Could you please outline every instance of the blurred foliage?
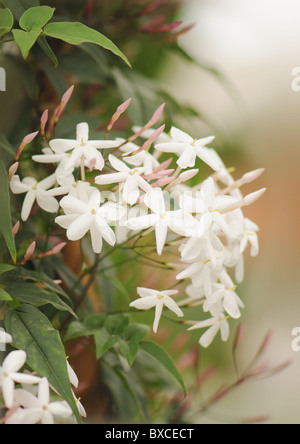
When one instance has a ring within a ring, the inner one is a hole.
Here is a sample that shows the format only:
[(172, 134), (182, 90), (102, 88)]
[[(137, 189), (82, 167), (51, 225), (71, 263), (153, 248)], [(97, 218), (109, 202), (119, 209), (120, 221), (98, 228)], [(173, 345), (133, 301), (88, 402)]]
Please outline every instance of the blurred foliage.
[[(167, 62), (170, 51), (181, 51), (177, 43), (177, 37), (191, 28), (176, 20), (182, 5), (182, 0), (159, 0), (155, 1), (135, 0), (113, 0), (74, 0), (70, 8), (70, 1), (52, 0), (41, 0), (40, 4), (56, 7), (53, 21), (78, 21), (102, 33), (114, 42), (127, 57), (132, 65), (131, 69), (113, 54), (89, 43), (75, 46), (59, 40), (47, 38), (52, 49), (58, 60), (57, 68), (38, 43), (34, 45), (26, 61), (22, 59), (14, 43), (6, 43), (1, 45), (0, 65), (7, 70), (7, 93), (1, 97), (0, 120), (0, 130), (12, 144), (17, 144), (24, 134), (37, 129), (42, 112), (46, 109), (53, 110), (62, 95), (71, 84), (76, 84), (75, 98), (67, 120), (66, 127), (63, 118), (58, 132), (58, 136), (73, 136), (73, 127), (80, 121), (95, 118), (93, 128), (102, 131), (100, 123), (108, 120), (120, 102), (132, 97), (134, 106), (130, 108), (130, 118), (136, 124), (141, 124), (150, 118), (153, 111), (163, 102), (167, 102), (165, 120), (168, 126), (175, 123), (177, 117), (199, 116), (197, 111), (188, 106), (181, 105), (160, 86), (157, 77)], [(127, 120), (120, 123), (120, 131), (128, 130), (131, 124)]]

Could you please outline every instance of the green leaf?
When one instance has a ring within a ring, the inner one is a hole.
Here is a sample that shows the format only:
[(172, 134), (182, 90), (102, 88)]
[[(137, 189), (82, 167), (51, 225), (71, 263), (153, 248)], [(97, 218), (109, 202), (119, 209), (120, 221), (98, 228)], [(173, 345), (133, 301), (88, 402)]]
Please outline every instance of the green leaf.
[(16, 267), (12, 265), (6, 264), (0, 264), (0, 275), (1, 275), (9, 271), (17, 269), (16, 268)]
[(86, 326), (80, 322), (79, 321), (75, 321), (70, 323), (67, 330), (65, 335), (64, 336), (64, 341), (67, 341), (75, 339), (79, 337), (82, 337), (91, 336), (95, 333), (92, 331), (88, 330)]
[(37, 372), (40, 377), (47, 377), (48, 381), (54, 388), (70, 406), (78, 421), (81, 422), (81, 420), (72, 392), (68, 374), (65, 350), (60, 338), (58, 331), (54, 329), (49, 320), (35, 307), (28, 305), (23, 305), (15, 311), (11, 309), (6, 313), (4, 321), (6, 330), (13, 336), (13, 346), (18, 349), (25, 350), (27, 354), (27, 363), (32, 370)]
[(142, 324), (132, 324), (127, 327), (124, 331), (124, 336), (127, 342), (132, 342), (134, 343), (142, 341), (148, 334), (149, 330), (149, 326)]
[(34, 28), (33, 30), (28, 32), (16, 29), (12, 30), (15, 40), (21, 51), (22, 55), (24, 59), (27, 59), (30, 50), (36, 42), (42, 31), (43, 30), (39, 29)]
[(46, 36), (40, 36), (37, 41), (37, 42), (41, 48), (54, 64), (55, 68), (57, 68), (58, 64), (58, 60), (56, 56), (48, 43), (46, 38), (44, 37)]
[(14, 300), (12, 298), (4, 289), (0, 288), (0, 301), (10, 301)]
[(8, 141), (5, 136), (1, 133), (0, 134), (0, 146), (1, 158), (3, 162), (5, 165), (9, 165), (12, 164), (16, 153), (14, 149), (10, 143)]
[(103, 314), (95, 314), (88, 316), (84, 321), (84, 323), (89, 330), (93, 330), (93, 331), (102, 329), (104, 326), (107, 316)]
[(63, 298), (69, 302), (71, 302), (70, 298), (63, 289), (44, 273), (38, 271), (28, 270), (22, 267), (17, 267), (12, 270), (7, 272), (4, 276), (1, 276), (0, 280), (2, 284), (10, 285), (12, 281), (17, 282), (21, 282), (29, 280), (34, 282), (43, 284), (49, 291), (56, 293), (63, 297)]
[(12, 223), (10, 205), (10, 200), (8, 182), (8, 176), (4, 164), (0, 159), (0, 206), (1, 210), (0, 213), (0, 230), (5, 240), (7, 246), (10, 252), (12, 258), (15, 263), (16, 261), (16, 250), (14, 237), (12, 231)]
[(129, 316), (124, 314), (115, 314), (117, 315), (112, 315), (107, 318), (105, 322), (105, 327), (109, 334), (114, 335), (121, 335), (126, 327), (127, 327), (130, 321)]
[(176, 367), (172, 359), (169, 355), (165, 350), (155, 343), (151, 341), (142, 341), (140, 344), (140, 349), (153, 358), (159, 362), (173, 377), (183, 389), (185, 395), (186, 397), (186, 390), (184, 382), (182, 377)]
[(114, 336), (112, 336), (104, 329), (97, 331), (94, 334), (95, 343), (96, 347), (96, 355), (97, 359), (99, 359), (110, 349), (118, 342), (118, 338)]
[(0, 37), (1, 37), (6, 34), (12, 29), (14, 21), (14, 18), (11, 12), (8, 8), (2, 9), (0, 7)]
[(126, 57), (113, 42), (106, 37), (102, 34), (97, 31), (86, 26), (78, 22), (59, 22), (47, 24), (44, 31), (47, 36), (59, 39), (73, 45), (79, 45), (83, 43), (93, 43), (102, 47), (110, 51), (125, 61), (127, 65), (131, 67), (130, 63)]
[(40, 29), (44, 27), (49, 21), (53, 16), (55, 9), (48, 6), (38, 6), (29, 9), (23, 14), (19, 22), (20, 27), (24, 30), (29, 32), (35, 29)]
[(19, 20), (20, 18), (27, 9), (32, 7), (39, 6), (40, 2), (40, 0), (1, 0), (4, 5), (10, 9), (16, 19)]
[(66, 311), (70, 313), (76, 318), (76, 315), (71, 308), (71, 307), (61, 300), (56, 293), (44, 290), (33, 284), (27, 283), (11, 283), (7, 288), (8, 293), (15, 299), (21, 302), (32, 305), (35, 307), (38, 307), (49, 304), (53, 306), (60, 311)]
[(129, 366), (131, 367), (135, 359), (138, 352), (139, 348), (138, 344), (134, 342), (128, 343), (122, 339), (120, 337), (119, 340), (119, 347), (121, 352), (126, 359), (128, 363)]

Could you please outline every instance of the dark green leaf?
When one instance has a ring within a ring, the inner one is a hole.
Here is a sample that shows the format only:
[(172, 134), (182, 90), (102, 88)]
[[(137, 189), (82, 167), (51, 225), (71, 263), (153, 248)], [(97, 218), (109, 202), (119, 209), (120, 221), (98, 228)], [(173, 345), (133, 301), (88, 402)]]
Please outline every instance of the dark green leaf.
[(84, 321), (84, 323), (89, 330), (93, 330), (93, 331), (102, 329), (104, 326), (107, 316), (102, 314), (95, 314), (88, 316)]
[(27, 59), (29, 52), (32, 47), (36, 42), (42, 31), (39, 29), (34, 28), (32, 31), (27, 32), (20, 30), (12, 30), (15, 40), (19, 47), (21, 51), (22, 55), (24, 59)]
[(34, 29), (40, 29), (44, 27), (49, 21), (52, 17), (56, 9), (48, 6), (38, 6), (29, 9), (23, 14), (19, 22), (21, 28), (26, 31), (30, 32)]
[(128, 315), (122, 314), (115, 314), (117, 315), (112, 315), (107, 318), (105, 322), (105, 327), (110, 335), (121, 335), (126, 327), (128, 326), (130, 320)]
[(64, 341), (67, 341), (81, 337), (91, 336), (94, 332), (87, 329), (85, 325), (78, 321), (75, 321), (69, 324), (66, 334), (64, 336)]
[(138, 352), (139, 348), (138, 344), (134, 342), (128, 343), (122, 339), (120, 337), (119, 340), (119, 347), (121, 352), (126, 359), (128, 363), (129, 366), (131, 367), (135, 359)]
[(14, 238), (12, 231), (12, 223), (10, 205), (10, 200), (8, 182), (8, 176), (4, 164), (0, 159), (0, 191), (1, 189), (0, 198), (0, 209), (1, 207), (0, 216), (0, 230), (5, 240), (7, 246), (10, 252), (12, 258), (15, 263), (16, 261), (16, 250)]
[(73, 45), (79, 45), (83, 43), (93, 43), (98, 45), (110, 51), (121, 58), (126, 62), (128, 66), (131, 66), (130, 63), (126, 57), (118, 48), (114, 43), (102, 34), (97, 31), (77, 22), (59, 22), (46, 25), (44, 31), (47, 36), (59, 39), (64, 41)]
[(13, 26), (14, 20), (13, 16), (11, 12), (8, 8), (2, 9), (0, 7), (0, 37), (4, 36), (6, 34), (11, 30)]
[(69, 297), (59, 285), (58, 285), (44, 273), (38, 271), (28, 270), (22, 267), (20, 267), (8, 272), (3, 276), (1, 276), (1, 283), (8, 285), (13, 281), (16, 282), (21, 282), (29, 280), (34, 282), (43, 284), (46, 288), (46, 289), (50, 291), (58, 294), (70, 303), (71, 301)]
[(50, 59), (53, 63), (56, 68), (58, 66), (58, 62), (57, 58), (49, 44), (46, 39), (45, 36), (40, 36), (37, 41), (37, 42), (41, 48)]
[(16, 267), (12, 265), (6, 264), (0, 264), (0, 275), (1, 275), (9, 271), (16, 269)]
[(25, 283), (14, 283), (10, 284), (7, 288), (8, 293), (15, 299), (21, 302), (32, 305), (38, 307), (48, 304), (52, 305), (57, 309), (61, 311), (66, 311), (70, 313), (75, 317), (76, 316), (71, 307), (61, 300), (56, 293), (47, 291), (38, 287), (39, 286), (29, 283)]
[(14, 300), (12, 298), (4, 289), (0, 288), (0, 301), (10, 301)]
[(25, 350), (27, 354), (27, 363), (32, 370), (37, 372), (40, 377), (47, 377), (48, 381), (69, 404), (78, 421), (81, 421), (76, 404), (72, 394), (67, 368), (65, 350), (60, 338), (58, 331), (55, 330), (49, 320), (35, 307), (28, 305), (23, 305), (15, 311), (11, 309), (6, 313), (4, 322), (6, 330), (13, 336), (13, 345), (15, 348)]
[(177, 369), (172, 359), (169, 355), (165, 350), (155, 343), (150, 341), (143, 341), (140, 343), (140, 347), (143, 351), (156, 360), (168, 371), (179, 384), (183, 390), (186, 396), (186, 390), (185, 385), (183, 379), (181, 375)]
[(105, 329), (95, 331), (94, 336), (96, 348), (96, 355), (97, 359), (99, 359), (110, 349), (118, 342), (118, 338), (110, 335)]
[(149, 326), (142, 324), (132, 324), (127, 327), (124, 331), (124, 336), (127, 342), (134, 342), (134, 343), (142, 341), (147, 335), (149, 331)]

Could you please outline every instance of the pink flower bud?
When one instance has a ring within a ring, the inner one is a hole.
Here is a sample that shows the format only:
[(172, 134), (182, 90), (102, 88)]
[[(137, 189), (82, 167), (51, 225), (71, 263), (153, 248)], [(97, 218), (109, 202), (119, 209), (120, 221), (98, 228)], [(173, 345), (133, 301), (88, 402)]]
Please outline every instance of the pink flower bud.
[(15, 162), (9, 169), (8, 180), (10, 182), (12, 178), (16, 173), (18, 169), (19, 165), (19, 162)]
[(14, 226), (12, 230), (13, 236), (15, 237), (19, 230), (20, 226), (20, 221), (17, 221), (17, 222)]
[(187, 181), (194, 177), (199, 173), (199, 169), (193, 169), (186, 171), (180, 174), (177, 179), (178, 183), (182, 183)]
[(28, 248), (22, 262), (22, 264), (25, 264), (32, 256), (35, 251), (36, 247), (36, 243), (37, 242), (33, 241)]
[(123, 113), (127, 110), (131, 103), (132, 99), (130, 98), (118, 107), (116, 112), (113, 116), (107, 128), (107, 132), (110, 132), (112, 129), (114, 125), (119, 119)]
[(15, 159), (16, 161), (19, 160), (20, 157), (25, 147), (29, 144), (35, 139), (39, 132), (39, 131), (32, 133), (26, 136), (23, 140), (16, 154)]
[(48, 121), (49, 114), (48, 110), (49, 109), (45, 110), (41, 117), (40, 124), (41, 134), (44, 135), (45, 133), (45, 128)]

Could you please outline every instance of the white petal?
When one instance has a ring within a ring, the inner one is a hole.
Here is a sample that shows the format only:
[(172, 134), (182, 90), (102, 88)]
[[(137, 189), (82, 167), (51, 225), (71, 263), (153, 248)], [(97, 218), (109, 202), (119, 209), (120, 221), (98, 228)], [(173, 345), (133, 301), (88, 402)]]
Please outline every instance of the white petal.
[(38, 163), (46, 163), (44, 164), (53, 163), (57, 163), (62, 161), (64, 155), (62, 154), (46, 154), (42, 155), (36, 155), (32, 156), (32, 160)]
[(2, 383), (2, 393), (5, 404), (5, 405), (7, 408), (11, 408), (13, 406), (14, 400), (14, 381), (7, 377), (4, 377)]
[(84, 154), (84, 148), (80, 145), (78, 145), (72, 152), (72, 153), (69, 158), (67, 164), (66, 162), (65, 169), (68, 170), (73, 168), (77, 165)]
[(92, 141), (88, 141), (87, 145), (90, 147), (91, 146), (97, 149), (107, 149), (114, 148), (118, 147), (121, 143), (120, 141), (116, 141), (100, 140), (94, 140)]
[(123, 195), (124, 201), (131, 205), (134, 205), (137, 201), (140, 195), (139, 186), (138, 188), (138, 183), (134, 175), (128, 175), (128, 176), (125, 183), (123, 191)]
[(138, 287), (137, 289), (137, 293), (142, 297), (158, 296), (159, 292), (156, 290), (151, 289), (143, 287)]
[(107, 185), (111, 184), (124, 182), (127, 179), (128, 175), (129, 174), (122, 172), (118, 172), (120, 173), (104, 174), (100, 175), (95, 178), (95, 183), (101, 185)]
[(75, 372), (67, 360), (67, 368), (69, 379), (72, 385), (76, 388), (78, 388), (79, 382), (78, 378)]
[(68, 214), (72, 213), (77, 214), (84, 214), (88, 212), (89, 212), (89, 208), (87, 204), (81, 200), (77, 199), (76, 197), (70, 196), (66, 196), (61, 200), (60, 205), (64, 210)]
[(10, 375), (11, 378), (16, 382), (22, 384), (26, 384), (31, 385), (40, 383), (41, 379), (39, 377), (31, 375), (24, 373), (16, 373), (12, 372)]
[(14, 394), (15, 400), (20, 406), (27, 408), (40, 408), (40, 404), (38, 400), (33, 394), (28, 391), (24, 389), (16, 389)]
[(166, 242), (166, 240), (168, 232), (168, 227), (160, 224), (155, 227), (156, 243), (157, 247), (157, 251), (158, 255), (161, 255)]
[(135, 307), (133, 308), (144, 310), (148, 310), (156, 306), (157, 302), (157, 297), (155, 296), (145, 296), (130, 303), (130, 307)]
[(93, 251), (97, 254), (98, 254), (102, 251), (103, 243), (102, 237), (97, 228), (93, 225), (92, 226), (90, 230)]
[(202, 347), (206, 348), (210, 345), (217, 334), (220, 328), (219, 324), (215, 324), (204, 333), (201, 338), (199, 342)]
[(42, 406), (43, 405), (48, 405), (50, 401), (50, 394), (49, 383), (47, 379), (47, 378), (43, 377), (39, 385), (38, 399)]
[(49, 144), (51, 148), (55, 153), (64, 153), (71, 150), (72, 149), (74, 149), (78, 144), (77, 140), (57, 139), (51, 140)]
[(184, 315), (182, 311), (178, 306), (174, 300), (168, 296), (165, 296), (163, 300), (164, 304), (167, 308), (173, 312), (179, 317), (183, 317)]
[(185, 169), (189, 167), (192, 168), (195, 166), (196, 158), (196, 152), (194, 148), (190, 146), (184, 150), (177, 161), (177, 164), (183, 169)]
[(164, 213), (165, 213), (166, 208), (162, 190), (159, 188), (150, 191), (146, 193), (144, 200), (145, 205), (149, 208), (155, 213), (160, 215)]
[(67, 215), (59, 216), (55, 218), (55, 222), (60, 226), (65, 229), (67, 229), (71, 223), (79, 217), (80, 217), (80, 214), (69, 214), (71, 215)]
[(93, 223), (94, 217), (92, 214), (84, 214), (70, 224), (67, 231), (67, 235), (68, 239), (74, 241), (82, 239), (90, 229)]
[(54, 424), (54, 420), (52, 415), (50, 411), (48, 410), (44, 412), (41, 419), (41, 423), (44, 425), (52, 425)]
[(125, 173), (129, 173), (130, 171), (130, 170), (126, 165), (125, 163), (119, 160), (119, 159), (112, 155), (109, 155), (109, 161), (114, 169), (117, 171)]
[(199, 147), (195, 147), (196, 152), (198, 157), (205, 163), (213, 169), (214, 171), (219, 172), (221, 169), (220, 165), (216, 162), (215, 158), (210, 153), (208, 149), (203, 148)]
[(24, 200), (21, 213), (21, 217), (24, 222), (28, 219), (32, 209), (34, 203), (36, 198), (36, 191), (32, 190), (30, 190), (26, 195)]
[(171, 129), (170, 133), (172, 138), (177, 141), (189, 144), (191, 144), (195, 141), (194, 140), (191, 136), (179, 129), (173, 126)]
[(53, 197), (46, 194), (48, 193), (44, 191), (38, 191), (36, 197), (37, 202), (40, 208), (41, 208), (45, 211), (51, 213), (55, 213), (57, 212), (59, 208), (59, 204), (57, 200)]
[(166, 143), (159, 143), (155, 145), (155, 149), (162, 152), (178, 154), (182, 153), (183, 150), (185, 146), (181, 143), (172, 142), (168, 142)]
[(53, 187), (56, 183), (56, 175), (54, 172), (53, 174), (47, 177), (38, 183), (37, 188), (37, 189), (46, 190)]
[(129, 219), (125, 224), (127, 226), (131, 229), (134, 230), (141, 230), (152, 227), (156, 225), (159, 219), (157, 215), (155, 214), (150, 214), (152, 215), (147, 215)]
[(79, 143), (85, 144), (88, 142), (89, 136), (89, 125), (85, 122), (78, 124), (76, 130), (76, 138)]
[(57, 417), (63, 418), (67, 418), (71, 416), (72, 415), (72, 411), (70, 407), (64, 403), (62, 402), (54, 402), (50, 404), (49, 404), (48, 408), (52, 415), (59, 416)]
[(114, 232), (104, 220), (103, 219), (101, 223), (99, 222), (99, 218), (97, 218), (96, 225), (98, 230), (103, 238), (109, 245), (114, 246), (116, 241), (116, 237)]
[(158, 329), (159, 324), (164, 305), (163, 300), (159, 300), (157, 304), (156, 303), (155, 316), (153, 327), (153, 331), (156, 333)]
[(95, 149), (94, 147), (90, 146), (86, 149), (85, 153), (85, 158), (90, 162), (91, 160), (96, 159), (96, 161), (94, 169), (96, 169), (102, 171), (105, 165), (105, 163), (102, 154)]
[(240, 318), (241, 314), (235, 297), (233, 292), (228, 291), (227, 293), (226, 291), (226, 295), (224, 298), (223, 305), (224, 309), (232, 318), (236, 319)]
[(24, 365), (26, 361), (27, 357), (26, 352), (22, 350), (16, 350), (11, 352), (10, 352), (8, 356), (5, 359), (2, 366), (4, 371), (9, 373), (14, 372), (16, 372), (21, 369)]
[[(18, 175), (14, 175), (11, 180), (10, 185), (11, 191), (15, 194), (20, 194), (25, 193), (32, 189), (32, 186), (28, 184), (26, 184), (20, 181), (20, 179)], [(35, 183), (37, 183), (36, 180)]]

